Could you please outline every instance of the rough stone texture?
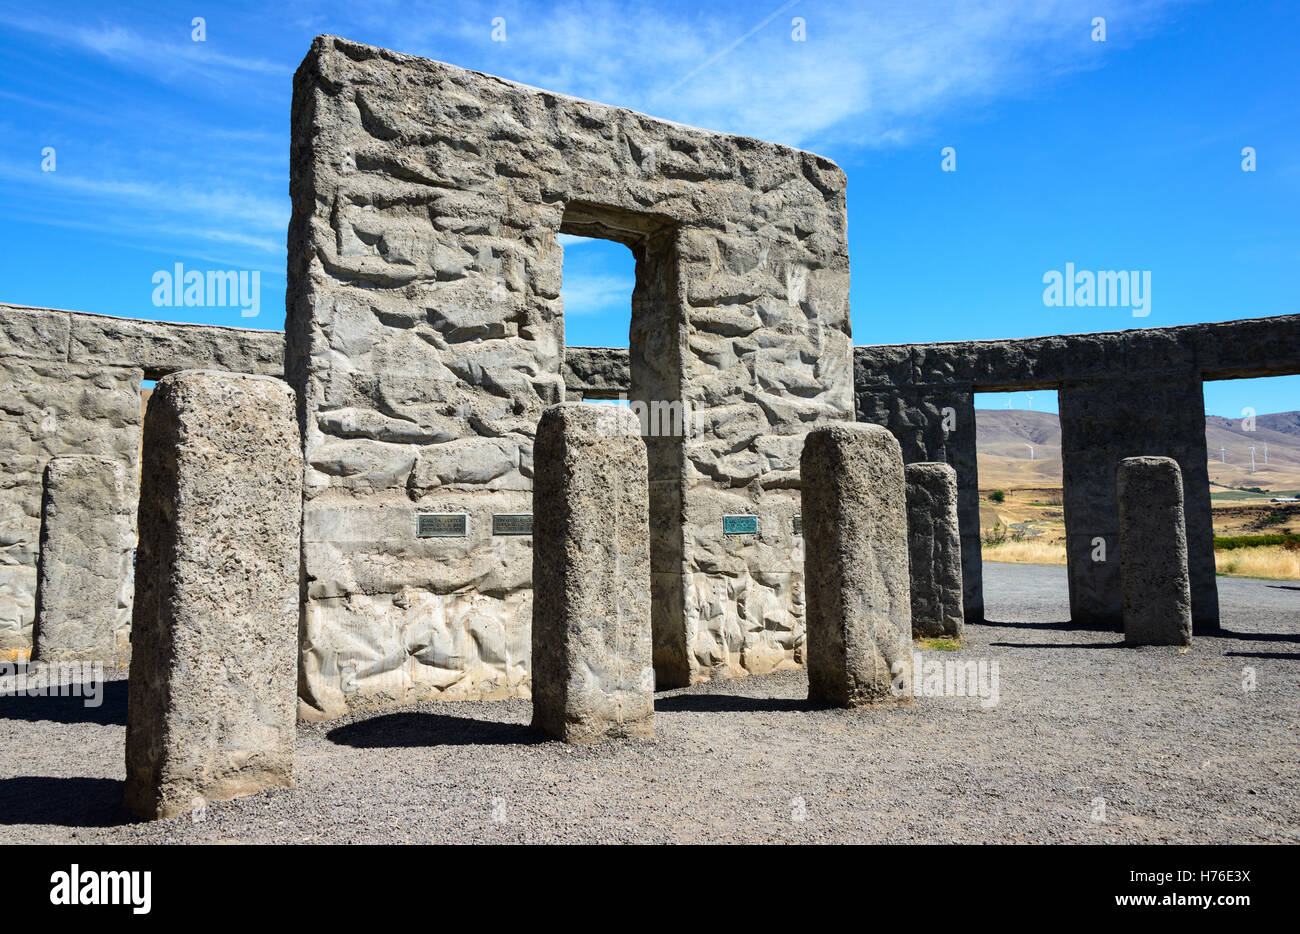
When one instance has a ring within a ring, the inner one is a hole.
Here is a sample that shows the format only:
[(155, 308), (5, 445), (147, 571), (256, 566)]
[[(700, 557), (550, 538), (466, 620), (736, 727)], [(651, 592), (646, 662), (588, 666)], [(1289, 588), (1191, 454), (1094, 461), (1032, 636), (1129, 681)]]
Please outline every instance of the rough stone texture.
[(964, 634), (963, 589), (956, 472), (948, 464), (922, 462), (907, 465), (905, 469), (911, 585), (912, 636), (963, 638)]
[[(712, 133), (331, 37), (319, 37), (295, 77), (286, 370), (299, 395), (306, 458), (304, 557), (307, 584), (301, 715), (327, 718), (351, 708), (436, 698), (527, 693), (532, 558), (528, 538), (492, 539), (484, 532), (492, 513), (530, 511), (533, 433), (542, 409), (564, 399), (560, 232), (603, 237), (629, 245), (637, 262), (628, 363), (632, 400), (689, 403), (702, 421), (698, 436), (649, 438), (656, 667), (664, 684), (798, 665), (802, 647), (802, 589), (791, 519), (797, 508), (797, 459), (803, 433), (812, 425), (852, 418), (844, 175), (827, 159), (760, 141)], [(468, 511), (471, 531), (466, 539), (415, 539), (415, 512)], [(759, 514), (760, 535), (723, 538), (721, 513)], [(348, 670), (358, 691), (341, 690)]]
[(26, 656), (32, 645), (44, 471), (51, 457), (67, 454), (103, 455), (119, 461), (125, 466), (131, 530), (134, 522), (141, 411), (139, 369), (105, 366), (87, 368), (63, 363), (0, 357), (0, 449), (5, 467), (0, 473), (0, 659)]
[(563, 375), (567, 395), (575, 399), (617, 399), (620, 395), (627, 396), (631, 387), (628, 350), (616, 348), (566, 347), (564, 353)]
[(963, 574), (963, 613), (965, 620), (976, 622), (984, 620), (976, 422), (973, 393), (969, 386), (915, 388), (907, 385), (880, 387), (867, 382), (868, 375), (860, 358), (854, 362), (859, 378), (855, 392), (858, 421), (887, 426), (899, 441), (905, 463), (945, 462), (955, 469), (958, 487), (957, 499)]
[[(855, 347), (854, 355), (857, 420), (885, 425), (899, 438), (906, 462), (947, 461), (957, 470), (966, 620), (983, 619), (973, 393), (1038, 389), (1059, 390), (1072, 617), (1077, 623), (1119, 630), (1122, 623), (1116, 545), (1115, 464), (1123, 457), (1152, 453), (1174, 456), (1183, 470), (1193, 610), (1198, 632), (1213, 632), (1218, 622), (1200, 381), (1300, 373), (1300, 314), (1206, 324), (1024, 339)], [(1109, 561), (1093, 562), (1094, 539), (1104, 539)], [(955, 412), (955, 430), (943, 430), (945, 407)]]
[(630, 410), (571, 402), (547, 409), (537, 427), (534, 514), (532, 657), (533, 725), (567, 742), (589, 742), (609, 738), (652, 738), (655, 680), (652, 659), (647, 455), (636, 416)]
[(24, 656), (32, 646), (43, 473), (49, 458), (65, 454), (105, 455), (120, 461), (126, 469), (130, 523), (134, 530), (141, 413), (140, 385), (143, 378), (157, 378), (177, 369), (205, 366), (276, 375), (282, 371), (284, 338), (280, 332), (120, 319), (75, 312), (0, 304), (0, 460), (5, 466), (0, 478), (0, 659)]
[(134, 516), (133, 484), (129, 482), (122, 460), (90, 455), (64, 455), (50, 459), (45, 469), (33, 658), (45, 662), (84, 660), (100, 661), (121, 668), (129, 660)]
[(803, 524), (806, 543), (808, 676), (810, 701), (846, 707), (911, 703), (910, 693), (895, 694), (894, 679), (911, 684), (912, 650), (906, 494), (901, 454), (897, 440), (881, 426), (844, 424), (810, 430), (801, 456)]
[(1159, 373), (1196, 373), (1208, 380), (1294, 374), (1300, 367), (1295, 348), (1300, 345), (1300, 315), (1291, 315), (1167, 327), (1017, 339), (864, 346), (855, 347), (859, 381), (879, 385), (949, 386), (971, 384), (976, 392), (1051, 389), (1070, 379), (1137, 377)]
[(17, 357), (57, 361), (86, 366), (106, 366), (140, 368), (147, 379), (155, 379), (183, 369), (216, 368), (236, 372), (278, 376), (283, 374), (284, 334), (279, 331), (143, 320), (0, 303), (0, 357)]
[(1177, 461), (1166, 457), (1132, 457), (1120, 461), (1117, 471), (1117, 488), (1124, 641), (1131, 645), (1191, 645), (1192, 636), (1192, 602), (1188, 566), (1182, 478)]
[(158, 819), (191, 810), (200, 800), (226, 800), (266, 788), (293, 784), (302, 464), (292, 391), (279, 379), (190, 370), (159, 380), (147, 410), (127, 723), (125, 805), (138, 816)]
[[(1119, 560), (1119, 521), (1115, 474), (1116, 466), (1124, 458), (1147, 455), (1171, 456), (1180, 466), (1186, 495), (1186, 537), (1194, 622), (1198, 632), (1211, 633), (1219, 626), (1202, 384), (1198, 376), (1166, 374), (1143, 379), (1070, 381), (1058, 393), (1061, 426), (1065, 516), (1070, 580), (1071, 619), (1076, 623), (1119, 631), (1123, 626)], [(1097, 538), (1105, 542), (1105, 561), (1094, 560)]]

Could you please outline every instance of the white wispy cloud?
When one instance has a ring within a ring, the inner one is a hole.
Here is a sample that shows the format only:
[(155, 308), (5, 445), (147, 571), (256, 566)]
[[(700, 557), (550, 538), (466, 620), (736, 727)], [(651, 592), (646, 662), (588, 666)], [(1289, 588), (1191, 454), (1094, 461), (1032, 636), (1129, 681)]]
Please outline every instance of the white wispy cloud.
[(257, 58), (248, 58), (221, 53), (206, 42), (172, 42), (145, 35), (119, 25), (80, 25), (0, 11), (0, 24), (38, 35), (53, 45), (70, 45), (95, 54), (114, 63), (166, 77), (196, 71), (212, 76), (222, 72), (240, 72), (252, 75), (287, 76), (292, 74), (292, 68), (284, 64)]
[[(386, 28), (390, 41), (401, 50), (448, 60), (448, 49), (462, 43), (476, 53), (475, 67), (548, 89), (639, 110), (679, 122), (803, 146), (828, 141), (869, 146), (905, 144), (928, 130), (937, 118), (1009, 94), (1027, 93), (1060, 74), (1101, 66), (1107, 54), (1142, 39), (1175, 0), (1133, 0), (1106, 4), (1107, 43), (1091, 42), (1091, 20), (1100, 12), (1095, 0), (1008, 0), (995, 4), (942, 0), (914, 0), (856, 5), (804, 0), (724, 11), (633, 6), (607, 2), (549, 5), (466, 2), (455, 19), (433, 17), (431, 8), (417, 3), (399, 32)], [(493, 43), (490, 22), (497, 14), (506, 18), (506, 43)], [(385, 32), (384, 7), (365, 20), (367, 31)], [(791, 20), (804, 18), (807, 41), (793, 41)]]
[(605, 274), (594, 275), (588, 274), (574, 275), (570, 273), (563, 285), (564, 314), (586, 316), (607, 313), (618, 313), (626, 317), (630, 304), (632, 284), (631, 277)]
[(213, 188), (201, 189), (182, 183), (155, 183), (126, 178), (81, 176), (62, 171), (45, 173), (31, 167), (0, 161), (0, 182), (10, 182), (41, 207), (40, 215), (50, 222), (65, 221), (70, 217), (97, 218), (91, 226), (109, 233), (132, 229), (135, 234), (151, 233), (239, 245), (270, 253), (282, 253), (289, 215), (288, 199), (263, 198), (245, 192)]

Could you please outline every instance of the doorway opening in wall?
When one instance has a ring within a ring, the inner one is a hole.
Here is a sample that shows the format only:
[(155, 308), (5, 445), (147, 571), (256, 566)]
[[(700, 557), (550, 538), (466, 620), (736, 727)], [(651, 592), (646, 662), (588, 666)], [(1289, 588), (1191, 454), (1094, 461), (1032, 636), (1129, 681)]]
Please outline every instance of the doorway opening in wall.
[(631, 319), (631, 298), (635, 283), (635, 258), (627, 245), (610, 240), (562, 233), (559, 239), (564, 252), (561, 292), (564, 310), (565, 342), (567, 347), (597, 347), (628, 348)]
[(1300, 579), (1300, 375), (1207, 381), (1203, 385), (1206, 419), (1206, 442), (1216, 569), (1219, 576), (1293, 580)]
[(981, 550), (986, 619), (993, 620), (1046, 620), (1061, 622), (1070, 619), (1067, 579), (1060, 429), (1056, 391), (1044, 390), (975, 394)]
[[(611, 379), (583, 393), (587, 400), (625, 401), (640, 411), (648, 464), (652, 624), (656, 681), (659, 688), (688, 685), (691, 668), (685, 623), (684, 442), (682, 411), (682, 296), (679, 284), (675, 225), (669, 218), (586, 202), (567, 203), (559, 232), (565, 243), (561, 286), (565, 312), (566, 347), (601, 346), (627, 348), (627, 380)], [(659, 422), (656, 412), (677, 412), (677, 417)], [(613, 243), (592, 245), (591, 239)], [(630, 268), (625, 256), (634, 258)]]

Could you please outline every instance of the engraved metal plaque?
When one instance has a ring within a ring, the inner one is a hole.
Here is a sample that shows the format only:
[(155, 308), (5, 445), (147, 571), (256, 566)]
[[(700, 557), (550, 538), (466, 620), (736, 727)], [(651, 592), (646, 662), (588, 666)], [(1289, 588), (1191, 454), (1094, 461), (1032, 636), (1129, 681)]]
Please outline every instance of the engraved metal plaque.
[(795, 535), (803, 535), (802, 520), (802, 515), (797, 515), (793, 517), (793, 531)]
[(724, 515), (722, 521), (724, 534), (731, 535), (758, 534), (758, 517), (754, 515)]
[(512, 535), (533, 535), (533, 516), (529, 514), (494, 514), (492, 518), (492, 534), (505, 536)]
[(465, 537), (467, 533), (468, 516), (464, 513), (423, 513), (417, 515), (417, 537)]

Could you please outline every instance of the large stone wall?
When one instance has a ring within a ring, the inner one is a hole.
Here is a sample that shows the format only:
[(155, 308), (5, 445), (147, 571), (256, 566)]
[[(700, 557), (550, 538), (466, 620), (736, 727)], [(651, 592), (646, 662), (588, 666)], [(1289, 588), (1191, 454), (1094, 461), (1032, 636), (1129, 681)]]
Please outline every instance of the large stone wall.
[[(1117, 540), (1118, 518), (1114, 473), (1120, 458), (1144, 455), (1171, 456), (1179, 462), (1185, 482), (1187, 535), (1195, 620), (1200, 631), (1213, 631), (1218, 621), (1201, 380), (1271, 376), (1300, 372), (1300, 315), (1215, 323), (1011, 340), (855, 347), (855, 388), (859, 419), (887, 425), (902, 442), (905, 460), (946, 460), (957, 469), (967, 621), (983, 619), (973, 398), (975, 392), (1045, 389), (1059, 389), (1071, 612), (1075, 622), (1116, 629), (1121, 625)], [(945, 430), (945, 408), (955, 414), (955, 430)]]
[[(294, 78), (287, 375), (299, 392), (307, 461), (303, 547), (306, 577), (303, 716), (329, 716), (353, 707), (427, 698), (526, 693), (531, 554), (528, 537), (492, 537), (491, 514), (530, 511), (532, 436), (542, 408), (565, 398), (560, 232), (604, 237), (628, 244), (637, 263), (628, 367), (632, 400), (690, 404), (703, 426), (697, 437), (649, 438), (657, 671), (664, 684), (799, 664), (803, 627), (802, 584), (791, 519), (798, 510), (797, 459), (804, 432), (815, 423), (853, 418), (844, 174), (827, 159), (760, 141), (707, 132), (330, 37), (320, 37)], [(465, 538), (416, 538), (416, 512), (468, 512)], [(758, 514), (759, 534), (723, 537), (722, 514)]]
[(1063, 384), (1058, 395), (1062, 436), (1063, 497), (1067, 536), (1071, 617), (1076, 623), (1117, 630), (1123, 626), (1120, 578), (1119, 516), (1115, 474), (1121, 459), (1152, 455), (1172, 458), (1178, 463), (1184, 482), (1187, 555), (1191, 582), (1193, 620), (1199, 632), (1212, 632), (1218, 628), (1219, 620), (1202, 384), (1195, 371), (1154, 375), (1149, 378), (1070, 380)]
[[(957, 471), (966, 621), (983, 620), (983, 604), (974, 393), (1021, 390), (1059, 390), (1071, 609), (1076, 622), (1116, 629), (1120, 626), (1115, 470), (1120, 458), (1158, 454), (1178, 460), (1185, 484), (1187, 533), (1195, 615), (1199, 631), (1213, 631), (1218, 620), (1201, 381), (1276, 376), (1300, 372), (1300, 314), (1161, 328), (1003, 340), (854, 347), (856, 419), (887, 426), (899, 440), (905, 462), (946, 461)], [(565, 361), (569, 385), (600, 398), (612, 398), (628, 388), (620, 379), (622, 358), (608, 349), (570, 348)]]
[(169, 324), (31, 307), (0, 304), (0, 458), (5, 466), (0, 476), (0, 657), (21, 657), (30, 651), (35, 604), (43, 473), (49, 459), (59, 454), (88, 454), (114, 457), (124, 463), (129, 490), (131, 526), (134, 530), (138, 456), (141, 428), (141, 382), (176, 370), (207, 366), (278, 376), (282, 369), (284, 339), (281, 333), (197, 325)]

